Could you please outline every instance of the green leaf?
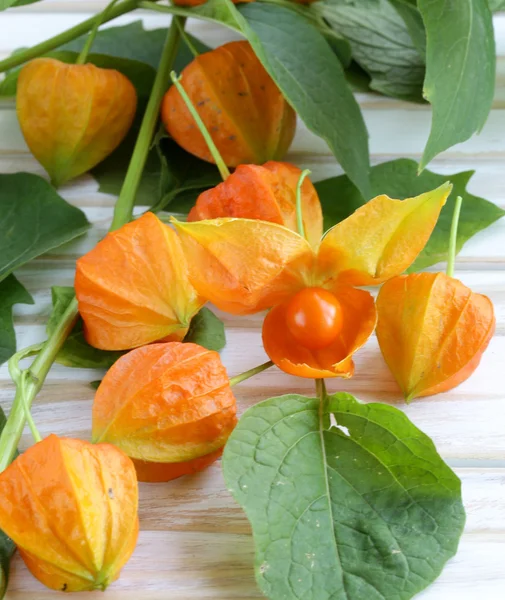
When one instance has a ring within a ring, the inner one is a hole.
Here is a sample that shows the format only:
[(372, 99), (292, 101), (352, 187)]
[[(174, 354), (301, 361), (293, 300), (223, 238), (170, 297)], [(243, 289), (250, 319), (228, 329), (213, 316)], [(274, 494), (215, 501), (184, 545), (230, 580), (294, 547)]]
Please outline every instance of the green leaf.
[(424, 168), (436, 155), (457, 143), (465, 141), (484, 126), (491, 108), (494, 94), (496, 57), (492, 16), (486, 0), (418, 0), (418, 5), (427, 31), (427, 45), (426, 58), (427, 68), (424, 90), (425, 98), (432, 104), (433, 114), (430, 135), (419, 168)]
[[(149, 153), (146, 165), (136, 197), (136, 204), (147, 206), (156, 212), (164, 209), (181, 194), (191, 192), (191, 203), (188, 209), (193, 205), (197, 195), (202, 191), (216, 185), (222, 181), (216, 166), (201, 160), (188, 153), (166, 136), (159, 136)], [(113, 154), (91, 171), (98, 183), (100, 192), (119, 195), (130, 160), (138, 131), (138, 128), (134, 126), (125, 140)]]
[(333, 0), (326, 0), (315, 4), (314, 9), (329, 22), (332, 27), (350, 42), (354, 58), (371, 76), (370, 88), (386, 95), (417, 102), (422, 102), (422, 89), (425, 72), (424, 61), (413, 42), (405, 22), (387, 0), (381, 0), (376, 6), (350, 5), (343, 5)]
[[(3, 599), (6, 593), (8, 582), (11, 559), (15, 551), (16, 547), (12, 540), (2, 531), (0, 529), (0, 599)], [(2, 409), (0, 407), (0, 434), (6, 423), (6, 418)]]
[(369, 178), (368, 134), (360, 109), (347, 83), (341, 64), (319, 31), (295, 12), (280, 6), (257, 3), (244, 4), (238, 9), (228, 0), (224, 0), (241, 20), (242, 31), (251, 44), (257, 55), (286, 98), (310, 130), (325, 140), (347, 174), (364, 195), (368, 197), (370, 190)]
[(496, 12), (500, 11), (505, 10), (505, 0), (488, 0), (489, 8), (490, 6), (491, 11)]
[[(145, 30), (142, 21), (138, 20), (126, 25), (101, 29), (98, 33), (92, 47), (93, 53), (102, 54), (138, 61), (149, 65), (155, 69), (157, 68), (166, 37), (166, 27), (152, 30)], [(174, 69), (179, 71), (193, 59), (192, 53), (185, 44), (181, 44), (174, 63)], [(83, 47), (88, 35), (84, 35), (64, 45), (59, 49), (79, 52)], [(208, 47), (192, 36), (188, 34), (191, 41), (200, 53), (208, 51)]]
[[(41, 1), (39, 0), (0, 0), (0, 11), (7, 9), (12, 7), (13, 8), (30, 4)], [(3, 597), (0, 592), (0, 599)], [(1, 593), (1, 585), (0, 587), (0, 591)]]
[[(410, 159), (398, 159), (374, 166), (371, 171), (371, 182), (374, 195), (386, 194), (394, 198), (402, 199), (415, 196), (433, 189), (448, 180), (453, 184), (453, 190), (446, 204), (442, 210), (437, 224), (429, 242), (409, 270), (416, 271), (447, 259), (449, 236), (455, 200), (458, 195), (462, 196), (463, 202), (459, 223), (456, 249), (458, 253), (467, 240), (505, 215), (505, 211), (489, 201), (467, 192), (465, 188), (474, 172), (470, 171), (449, 175), (442, 175), (426, 170), (417, 176), (418, 164)], [(316, 188), (320, 196), (325, 218), (325, 228), (329, 228), (347, 217), (366, 201), (345, 175), (318, 182)]]
[[(133, 84), (136, 88), (140, 103), (145, 103), (149, 96), (154, 80), (156, 73), (155, 69), (151, 66), (138, 61), (93, 53), (88, 56), (88, 62), (105, 69), (114, 69), (124, 74)], [(17, 89), (17, 82), (22, 66), (10, 71), (5, 78), (0, 84), (0, 96), (15, 96)], [(77, 52), (65, 51), (55, 51), (44, 55), (69, 64), (74, 64), (78, 56)]]
[(426, 54), (426, 33), (422, 17), (418, 9), (415, 1), (407, 0), (389, 0), (398, 13), (404, 21), (416, 49), (421, 57), (425, 60)]
[(191, 342), (200, 345), (209, 350), (213, 350), (218, 352), (222, 350), (226, 344), (225, 328), (223, 322), (211, 311), (208, 308), (204, 307), (192, 318), (189, 329), (184, 339), (184, 342)]
[(83, 212), (62, 199), (47, 181), (36, 175), (28, 173), (0, 174), (0, 281), (16, 268), (51, 249), (71, 240), (85, 232), (91, 226)]
[(386, 600), (408, 600), (437, 578), (446, 563), (456, 552), (465, 521), (460, 481), (439, 456), (432, 441), (411, 423), (401, 410), (382, 404), (361, 404), (349, 394), (339, 393), (328, 398), (328, 407), (320, 413), (318, 400), (292, 395), (269, 399), (247, 410), (227, 443), (223, 459), (224, 476), (228, 488), (245, 511), (252, 526), (256, 552), (256, 578), (261, 591), (272, 600)]
[(2, 364), (10, 358), (16, 351), (16, 337), (13, 322), (12, 309), (15, 304), (33, 304), (34, 302), (32, 297), (20, 282), (12, 275), (9, 276), (0, 282), (0, 364)]
[[(89, 345), (86, 341), (84, 336), (82, 319), (79, 318), (76, 324), (56, 357), (56, 362), (68, 367), (79, 368), (97, 368), (108, 369), (125, 352), (110, 351), (100, 350)], [(62, 287), (56, 286), (52, 288), (52, 294), (53, 310), (47, 324), (47, 334), (50, 335), (74, 296), (74, 289), (71, 287)]]

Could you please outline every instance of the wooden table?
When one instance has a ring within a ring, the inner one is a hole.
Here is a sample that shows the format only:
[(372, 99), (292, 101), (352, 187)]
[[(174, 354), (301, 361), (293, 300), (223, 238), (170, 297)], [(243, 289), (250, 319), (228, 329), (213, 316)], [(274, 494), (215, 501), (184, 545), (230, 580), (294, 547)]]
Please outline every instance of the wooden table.
[[(476, 374), (455, 390), (405, 406), (373, 338), (357, 356), (356, 376), (350, 381), (328, 381), (330, 391), (347, 390), (363, 400), (395, 403), (433, 439), (443, 457), (461, 477), (468, 518), (458, 554), (435, 584), (417, 597), (427, 600), (504, 600), (505, 596), (505, 385), (502, 380), (505, 374), (505, 218), (467, 243), (457, 262), (457, 276), (474, 289), (491, 297), (497, 312), (497, 332)], [(194, 600), (198, 599), (233, 600), (259, 598), (252, 571), (253, 548), (246, 519), (225, 489), (219, 463), (203, 473), (167, 484), (140, 486), (141, 534), (137, 550), (118, 581), (105, 594), (91, 593), (85, 598), (116, 600)], [(35, 306), (17, 306), (15, 313), (19, 348), (44, 339), (44, 326), (50, 311), (50, 285), (72, 285), (76, 258), (95, 244), (106, 233), (115, 198), (97, 193), (97, 184), (87, 176), (61, 189), (62, 196), (83, 210), (95, 226), (89, 234), (38, 259), (15, 273), (35, 298)], [(476, 169), (469, 191), (505, 206), (505, 16), (495, 17), (500, 58), (497, 94), (493, 111), (482, 134), (442, 155), (429, 166), (432, 170), (447, 174)], [(403, 156), (419, 158), (429, 130), (430, 109), (375, 96), (358, 95), (369, 128), (372, 162), (377, 163)], [(54, 367), (34, 406), (34, 417), (42, 432), (89, 438), (93, 392), (88, 383), (101, 377), (101, 372)], [(10, 53), (14, 48), (31, 45), (65, 29), (104, 6), (105, 2), (49, 1), (0, 14), (0, 58)], [(265, 361), (260, 334), (261, 316), (238, 318), (223, 316), (227, 326), (228, 344), (222, 355), (231, 376)], [(42, 174), (42, 169), (29, 154), (18, 128), (13, 102), (0, 101), (0, 172), (28, 171)], [(273, 369), (236, 389), (241, 411), (263, 399), (288, 392), (312, 393), (312, 381), (293, 378)], [(316, 180), (341, 172), (323, 142), (300, 127), (288, 159), (312, 170)], [(61, 595), (44, 588), (27, 571), (18, 556), (14, 560), (8, 600), (48, 600)], [(189, 29), (213, 46), (231, 39), (228, 31), (192, 22)], [(14, 393), (5, 365), (0, 370), (0, 403), (7, 410)], [(148, 28), (166, 26), (168, 18), (140, 13)], [(118, 19), (119, 24), (135, 20), (138, 16)], [(31, 442), (27, 433), (22, 442), (24, 448)]]

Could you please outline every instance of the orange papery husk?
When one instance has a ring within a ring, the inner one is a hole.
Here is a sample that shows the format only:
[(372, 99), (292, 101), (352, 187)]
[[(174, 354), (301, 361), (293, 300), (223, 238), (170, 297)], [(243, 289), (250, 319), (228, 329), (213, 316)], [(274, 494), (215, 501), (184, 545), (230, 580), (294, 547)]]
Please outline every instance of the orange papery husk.
[(138, 480), (142, 482), (154, 483), (165, 482), (187, 475), (191, 475), (204, 470), (221, 457), (224, 448), (221, 448), (216, 451), (204, 456), (187, 461), (178, 463), (158, 463), (132, 459), (137, 473)]
[(474, 292), (458, 280), (441, 273), (420, 273), (396, 277), (384, 284), (377, 298), (378, 319), (377, 336), (381, 350), (387, 364), (400, 387), (407, 401), (420, 396), (426, 396), (448, 391), (467, 379), (476, 369), (495, 330), (495, 317), (492, 302), (485, 296)]
[(197, 294), (189, 281), (187, 262), (177, 235), (172, 228), (164, 224), (152, 213), (147, 213), (140, 218), (109, 234), (89, 252), (77, 261), (75, 288), (80, 313), (83, 319), (86, 339), (91, 345), (104, 350), (125, 350), (163, 339), (182, 340), (187, 332), (191, 319), (206, 301)]
[(350, 378), (354, 373), (353, 354), (364, 345), (373, 332), (376, 324), (376, 312), (374, 300), (369, 292), (347, 286), (333, 291), (340, 304), (343, 314), (343, 329), (334, 342), (322, 349), (311, 350), (301, 345), (292, 335), (286, 323), (286, 313), (290, 299), (272, 309), (265, 318), (262, 335), (264, 348), (270, 359), (284, 372), (305, 378), (326, 378), (335, 377)]
[(0, 476), (0, 528), (14, 541), (26, 565), (33, 575), (49, 588), (65, 592), (103, 590), (119, 576), (121, 568), (126, 564), (136, 545), (139, 525), (137, 516), (138, 492), (136, 473), (132, 462), (123, 452), (109, 444), (94, 445), (83, 441), (50, 435), (18, 457)]
[(122, 141), (131, 127), (136, 112), (137, 96), (134, 86), (125, 76), (116, 70), (99, 68), (91, 64), (67, 64), (51, 58), (36, 58), (22, 68), (18, 79), (16, 101), (18, 118), (24, 138), (31, 152), (49, 174), (54, 185), (58, 186), (88, 171), (107, 157)]
[[(296, 115), (260, 62), (249, 43), (244, 40), (228, 43), (197, 57), (183, 70), (181, 83), (206, 126), (226, 165), (233, 167), (246, 163), (261, 164), (269, 160), (282, 159), (291, 144), (296, 129)], [(173, 85), (164, 96), (161, 112), (163, 122), (168, 132), (180, 146), (195, 156), (210, 162), (214, 161), (205, 141), (178, 90)]]
[[(196, 469), (204, 463), (206, 457), (211, 463), (210, 455), (222, 449), (236, 424), (236, 401), (231, 389), (226, 371), (217, 352), (211, 351), (191, 343), (169, 342), (148, 345), (134, 350), (119, 359), (107, 373), (97, 391), (93, 407), (93, 441), (98, 442), (106, 441), (114, 444), (136, 461), (157, 464), (150, 469), (145, 465), (140, 464), (139, 476), (151, 480), (163, 473), (163, 464), (172, 463), (172, 469), (166, 468), (167, 480), (183, 474), (183, 469)], [(204, 459), (199, 463), (180, 465), (196, 459)]]
[[(298, 182), (302, 171), (297, 167), (289, 163), (270, 161), (262, 165), (241, 165), (222, 183), (202, 193), (188, 215), (188, 222), (225, 217), (231, 217), (263, 220), (283, 225), (293, 231), (297, 231), (296, 200)], [(321, 206), (318, 195), (311, 181), (305, 177), (301, 190), (301, 201), (303, 220), (306, 237), (312, 246), (318, 246), (323, 233), (323, 220)]]

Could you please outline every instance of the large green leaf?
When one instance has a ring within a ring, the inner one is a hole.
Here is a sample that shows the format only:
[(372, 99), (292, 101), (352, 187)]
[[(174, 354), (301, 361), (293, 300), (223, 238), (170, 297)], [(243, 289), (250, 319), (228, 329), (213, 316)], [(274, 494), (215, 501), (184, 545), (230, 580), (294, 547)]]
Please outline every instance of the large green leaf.
[(91, 226), (83, 212), (62, 199), (47, 181), (36, 175), (28, 173), (0, 174), (0, 281), (16, 268), (51, 249), (71, 240), (85, 232)]
[(424, 61), (412, 40), (407, 26), (405, 22), (388, 0), (382, 0), (375, 6), (365, 6), (360, 4), (346, 5), (334, 0), (326, 0), (315, 4), (314, 9), (329, 22), (331, 26), (350, 42), (354, 58), (370, 75), (372, 79), (370, 85), (372, 89), (387, 95), (413, 101), (422, 101), (422, 89), (425, 72)]
[(219, 352), (223, 349), (226, 344), (225, 328), (223, 322), (211, 311), (204, 306), (191, 320), (190, 327), (184, 339), (184, 342), (191, 342), (200, 345), (207, 349)]
[(427, 68), (424, 90), (425, 97), (432, 104), (433, 114), (430, 135), (419, 168), (424, 168), (436, 155), (457, 143), (465, 141), (484, 126), (492, 105), (495, 81), (495, 48), (492, 15), (486, 0), (418, 0), (418, 6), (425, 24), (427, 36), (426, 62)]
[(488, 2), (490, 9), (494, 12), (505, 10), (505, 0), (488, 0)]
[(13, 275), (10, 275), (0, 282), (0, 364), (2, 364), (10, 358), (16, 351), (16, 338), (13, 324), (12, 309), (15, 304), (33, 304), (33, 299), (26, 289)]
[[(0, 529), (0, 599), (4, 598), (7, 589), (11, 559), (15, 551), (16, 547), (12, 540), (8, 537)], [(0, 432), (2, 431), (6, 423), (6, 418), (2, 409), (0, 407)]]
[(325, 140), (349, 177), (365, 196), (370, 196), (368, 142), (368, 135), (360, 109), (347, 83), (341, 64), (319, 31), (298, 14), (282, 6), (254, 3), (241, 5), (239, 10), (228, 0), (224, 0), (239, 17), (242, 31), (253, 47), (257, 55), (284, 95), (310, 130)]
[(411, 423), (401, 410), (382, 404), (361, 404), (348, 394), (340, 393), (329, 398), (327, 408), (320, 412), (318, 400), (295, 395), (272, 398), (246, 411), (225, 447), (223, 466), (227, 487), (244, 510), (252, 526), (256, 552), (256, 578), (261, 591), (272, 600), (408, 600), (437, 578), (446, 563), (456, 552), (465, 521), (459, 479), (440, 458), (431, 440)]
[[(69, 367), (80, 368), (90, 368), (107, 369), (125, 352), (104, 351), (90, 346), (86, 341), (84, 336), (82, 319), (79, 318), (76, 324), (56, 357), (56, 362)], [(52, 288), (52, 294), (53, 310), (47, 324), (47, 333), (49, 337), (75, 295), (73, 287), (64, 287), (56, 286)]]
[(426, 52), (426, 33), (423, 20), (415, 1), (409, 0), (389, 0), (392, 5), (403, 19), (406, 25), (411, 38), (415, 46), (421, 57), (425, 60)]
[[(374, 195), (386, 194), (394, 198), (402, 199), (415, 196), (433, 189), (448, 180), (453, 184), (453, 190), (446, 204), (442, 210), (436, 227), (428, 243), (410, 269), (416, 271), (445, 260), (447, 255), (450, 229), (456, 196), (462, 196), (463, 202), (459, 223), (456, 248), (459, 252), (467, 240), (505, 215), (505, 211), (489, 201), (465, 191), (467, 184), (474, 172), (470, 171), (449, 175), (437, 174), (425, 169), (418, 177), (418, 164), (410, 159), (398, 159), (371, 167), (371, 182)], [(325, 218), (325, 228), (329, 228), (347, 217), (366, 201), (345, 175), (317, 182), (316, 187), (320, 197)]]

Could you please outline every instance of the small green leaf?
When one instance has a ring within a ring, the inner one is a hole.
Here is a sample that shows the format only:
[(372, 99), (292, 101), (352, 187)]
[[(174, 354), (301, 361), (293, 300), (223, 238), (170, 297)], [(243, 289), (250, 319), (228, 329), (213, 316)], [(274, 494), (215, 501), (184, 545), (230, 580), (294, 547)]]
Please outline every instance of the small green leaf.
[(354, 58), (370, 75), (372, 79), (370, 85), (372, 89), (389, 96), (422, 103), (422, 89), (425, 72), (424, 61), (413, 42), (405, 22), (388, 0), (380, 0), (376, 6), (350, 5), (342, 4), (333, 0), (326, 0), (315, 4), (314, 9), (329, 22), (332, 27), (350, 42)]
[[(4, 533), (0, 529), (0, 600), (4, 598), (7, 589), (11, 559), (15, 551), (16, 547), (12, 540)], [(6, 423), (6, 418), (2, 409), (0, 407), (0, 434)]]
[(359, 107), (347, 83), (341, 64), (320, 32), (297, 13), (285, 7), (258, 3), (244, 4), (238, 9), (228, 0), (224, 0), (232, 13), (236, 15), (243, 33), (251, 44), (257, 55), (286, 98), (310, 130), (324, 139), (347, 174), (365, 196), (370, 196), (368, 138), (365, 124)]
[[(462, 196), (463, 202), (459, 223), (456, 249), (458, 253), (467, 240), (505, 215), (505, 211), (489, 201), (466, 192), (466, 187), (474, 171), (457, 173), (453, 175), (440, 175), (425, 169), (418, 177), (418, 164), (410, 159), (397, 159), (372, 167), (371, 172), (371, 182), (374, 195), (385, 194), (393, 198), (402, 199), (415, 196), (436, 188), (448, 180), (453, 184), (453, 190), (446, 204), (442, 210), (437, 224), (429, 242), (409, 270), (416, 271), (445, 260), (447, 256), (450, 230), (456, 196)], [(322, 203), (325, 220), (325, 228), (329, 228), (347, 217), (366, 201), (347, 177), (344, 175), (317, 182), (316, 187)]]
[(436, 579), (446, 563), (456, 552), (465, 521), (460, 481), (439, 456), (432, 441), (411, 423), (401, 410), (382, 404), (361, 404), (349, 394), (339, 393), (328, 398), (327, 408), (320, 412), (318, 400), (297, 395), (289, 395), (264, 401), (246, 411), (227, 443), (223, 459), (224, 476), (228, 488), (245, 511), (252, 526), (256, 552), (256, 578), (261, 591), (272, 600), (386, 600), (408, 600)]
[(0, 281), (19, 266), (48, 251), (84, 233), (91, 226), (83, 212), (65, 201), (46, 180), (36, 175), (28, 173), (17, 173), (13, 174), (0, 174)]
[(204, 307), (192, 318), (189, 329), (184, 339), (184, 342), (191, 342), (199, 345), (209, 350), (213, 350), (218, 352), (222, 350), (226, 344), (225, 328), (223, 322), (211, 311), (208, 308)]
[(494, 94), (496, 57), (492, 16), (486, 0), (418, 0), (418, 5), (426, 28), (427, 38), (426, 65), (427, 69), (423, 95), (432, 104), (433, 114), (430, 135), (419, 168), (424, 168), (435, 156), (457, 143), (465, 141), (484, 126), (491, 108)]
[[(56, 357), (56, 362), (68, 367), (79, 368), (97, 368), (108, 369), (124, 352), (100, 350), (89, 345), (86, 341), (84, 336), (82, 319), (79, 319)], [(53, 310), (47, 324), (47, 334), (50, 335), (74, 296), (74, 289), (71, 287), (62, 287), (56, 286), (52, 288)]]
[(12, 275), (9, 276), (0, 282), (0, 364), (2, 364), (10, 358), (16, 351), (16, 339), (12, 314), (12, 309), (15, 304), (33, 304), (34, 302), (32, 297), (20, 282)]

